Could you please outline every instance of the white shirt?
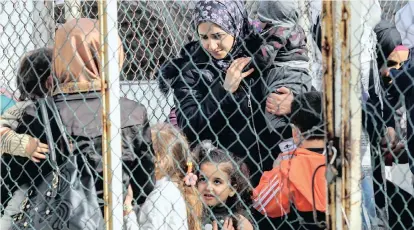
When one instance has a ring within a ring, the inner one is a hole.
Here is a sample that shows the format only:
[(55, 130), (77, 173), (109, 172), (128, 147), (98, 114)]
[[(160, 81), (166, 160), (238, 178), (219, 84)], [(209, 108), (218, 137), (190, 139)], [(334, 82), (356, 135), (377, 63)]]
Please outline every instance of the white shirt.
[[(138, 223), (133, 223), (136, 221), (126, 221), (126, 230), (188, 230), (187, 213), (185, 200), (177, 186), (167, 178), (165, 177), (156, 182), (154, 190), (149, 195), (144, 203), (141, 207), (138, 216)], [(131, 218), (129, 215), (125, 218)]]

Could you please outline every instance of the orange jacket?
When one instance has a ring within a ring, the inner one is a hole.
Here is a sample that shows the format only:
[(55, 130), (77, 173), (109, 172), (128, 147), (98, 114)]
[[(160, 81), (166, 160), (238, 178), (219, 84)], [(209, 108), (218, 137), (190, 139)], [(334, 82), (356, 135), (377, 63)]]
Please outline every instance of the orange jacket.
[(253, 196), (254, 202), (254, 208), (263, 214), (273, 218), (280, 217), (290, 212), (290, 204), (292, 203), (298, 211), (305, 212), (313, 211), (312, 186), (313, 175), (315, 171), (314, 184), (315, 207), (317, 211), (325, 212), (326, 208), (326, 181), (325, 174), (326, 170), (325, 163), (325, 155), (304, 149), (299, 148), (290, 152), (280, 154), (276, 160), (274, 167), (271, 171), (266, 171), (262, 176), (259, 184), (254, 190)]

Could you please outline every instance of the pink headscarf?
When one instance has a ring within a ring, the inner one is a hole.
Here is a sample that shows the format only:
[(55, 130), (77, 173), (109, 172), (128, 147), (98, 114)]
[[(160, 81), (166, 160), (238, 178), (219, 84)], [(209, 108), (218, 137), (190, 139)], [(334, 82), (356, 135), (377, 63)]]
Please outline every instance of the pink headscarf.
[(400, 45), (396, 47), (393, 51), (409, 51), (409, 50), (406, 46), (402, 45)]

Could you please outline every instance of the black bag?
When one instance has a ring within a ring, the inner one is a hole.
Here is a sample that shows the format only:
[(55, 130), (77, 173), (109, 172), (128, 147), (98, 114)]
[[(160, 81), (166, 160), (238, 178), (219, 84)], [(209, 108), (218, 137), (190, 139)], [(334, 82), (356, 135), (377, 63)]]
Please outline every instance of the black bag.
[[(99, 229), (104, 229), (104, 222), (95, 187), (94, 177), (84, 155), (80, 153), (74, 155), (72, 148), (65, 131), (60, 115), (52, 98), (47, 99), (39, 99), (40, 108), (49, 146), (50, 161), (53, 169), (39, 184), (32, 185), (28, 191), (26, 197), (22, 203), (22, 212), (13, 216), (13, 225), (11, 229), (21, 230), (25, 228), (36, 229), (69, 229), (74, 230), (79, 229), (92, 230)], [(65, 159), (62, 164), (58, 165), (57, 160), (55, 144), (51, 129), (49, 116), (46, 107), (46, 101), (50, 106), (52, 111), (61, 135), (60, 139), (61, 148), (62, 154)]]

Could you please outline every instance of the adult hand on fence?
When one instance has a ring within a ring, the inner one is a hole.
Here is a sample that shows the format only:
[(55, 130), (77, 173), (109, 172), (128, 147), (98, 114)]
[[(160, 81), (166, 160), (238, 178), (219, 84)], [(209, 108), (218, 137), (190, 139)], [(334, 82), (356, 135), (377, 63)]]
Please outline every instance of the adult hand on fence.
[(225, 90), (231, 93), (233, 93), (237, 90), (239, 86), (241, 81), (246, 77), (253, 73), (254, 69), (252, 68), (247, 71), (243, 73), (243, 69), (248, 65), (251, 59), (252, 58), (239, 58), (234, 60), (228, 69), (226, 75), (225, 80), (223, 86)]
[(386, 133), (384, 137), (382, 138), (381, 143), (383, 152), (389, 152), (389, 150), (393, 150), (395, 147), (397, 143), (397, 136), (394, 128), (390, 127), (387, 127)]
[(124, 216), (128, 215), (133, 209), (132, 205), (133, 199), (133, 191), (131, 185), (128, 185), (127, 192), (124, 202)]
[(277, 93), (271, 93), (268, 97), (266, 101), (266, 111), (272, 114), (279, 116), (286, 115), (291, 113), (291, 105), (294, 99), (294, 95), (292, 94), (291, 90), (285, 87), (280, 87), (282, 88), (277, 89)]
[(43, 153), (47, 153), (49, 151), (48, 146), (49, 145), (40, 142), (39, 139), (31, 137), (29, 137), (29, 140), (26, 146), (25, 150), (28, 157), (33, 161), (37, 163), (38, 163), (42, 160), (46, 159), (46, 155)]

